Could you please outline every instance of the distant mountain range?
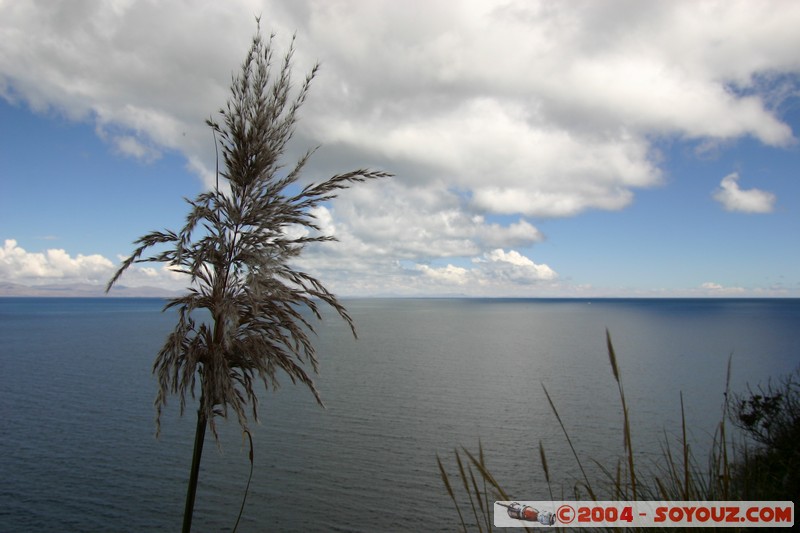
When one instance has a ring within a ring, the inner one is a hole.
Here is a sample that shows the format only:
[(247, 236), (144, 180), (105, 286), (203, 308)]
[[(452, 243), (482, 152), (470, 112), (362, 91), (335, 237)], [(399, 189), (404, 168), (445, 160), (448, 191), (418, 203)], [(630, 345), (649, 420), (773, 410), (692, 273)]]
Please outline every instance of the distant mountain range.
[(0, 297), (102, 297), (106, 296), (113, 297), (166, 297), (177, 296), (178, 292), (155, 287), (130, 287), (119, 285), (114, 286), (108, 294), (105, 293), (105, 287), (101, 285), (83, 284), (66, 285), (62, 284), (55, 284), (30, 286), (8, 282), (0, 282)]

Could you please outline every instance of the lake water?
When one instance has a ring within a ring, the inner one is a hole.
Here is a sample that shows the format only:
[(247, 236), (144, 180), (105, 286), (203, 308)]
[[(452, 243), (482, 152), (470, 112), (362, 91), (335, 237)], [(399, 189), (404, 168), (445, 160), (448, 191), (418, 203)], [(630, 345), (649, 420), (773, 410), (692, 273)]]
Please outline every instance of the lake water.
[[(644, 463), (658, 456), (660, 442), (680, 434), (680, 391), (700, 459), (721, 415), (728, 358), (732, 356), (732, 391), (793, 371), (800, 362), (800, 300), (609, 300), (365, 299), (344, 301), (356, 323), (360, 339), (353, 340), (346, 325), (329, 312), (319, 326), (316, 341), (322, 368), (316, 380), (327, 408), (319, 408), (308, 391), (290, 384), (262, 396), (260, 425), (254, 425), (255, 473), (239, 531), (450, 531), (458, 529), (458, 519), (438, 474), (436, 454), (455, 475), (454, 448), (463, 446), (476, 452), (481, 441), (490, 467), (514, 499), (549, 500), (537, 449), (542, 440), (556, 489), (568, 491), (577, 477), (575, 464), (541, 386), (546, 386), (582, 458), (612, 466), (622, 452), (621, 409), (606, 350), (605, 329), (611, 331), (632, 416), (635, 448)], [(0, 303), (0, 531), (175, 531), (180, 529), (194, 433), (195, 405), (180, 419), (175, 401), (162, 421), (162, 437), (155, 440), (152, 361), (175, 320), (158, 299), (6, 299)], [(237, 517), (249, 469), (248, 452), (235, 421), (221, 422), (221, 447), (207, 436), (194, 519), (195, 531), (230, 531)]]

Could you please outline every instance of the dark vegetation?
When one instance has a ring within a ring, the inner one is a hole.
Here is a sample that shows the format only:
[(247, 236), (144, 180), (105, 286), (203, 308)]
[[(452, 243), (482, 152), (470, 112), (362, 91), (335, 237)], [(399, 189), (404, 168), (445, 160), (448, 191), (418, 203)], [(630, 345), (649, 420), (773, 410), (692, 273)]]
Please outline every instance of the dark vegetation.
[[(170, 300), (165, 309), (177, 309), (178, 322), (156, 357), (153, 370), (160, 386), (155, 402), (159, 417), (170, 395), (178, 395), (182, 414), (189, 396), (194, 399), (198, 388), (200, 393), (192, 468), (187, 493), (183, 530), (190, 531), (206, 425), (217, 436), (215, 419), (233, 413), (249, 438), (248, 418), (257, 419), (257, 388), (260, 381), (266, 389), (278, 387), (280, 375), (306, 385), (322, 405), (310, 374), (317, 371), (317, 356), (309, 335), (315, 331), (307, 310), (320, 320), (319, 305), (328, 304), (355, 331), (351, 317), (331, 292), (317, 279), (291, 265), (307, 244), (335, 240), (319, 233), (311, 209), (334, 198), (339, 191), (359, 182), (390, 176), (384, 172), (360, 169), (336, 175), (318, 183), (301, 184), (301, 175), (313, 151), (309, 151), (292, 166), (285, 167), (282, 160), (317, 69), (316, 65), (297, 89), (291, 85), (293, 44), (281, 61), (274, 58), (274, 38), (261, 38), (260, 25), (239, 73), (233, 78), (226, 107), (220, 110), (218, 120), (207, 120), (222, 158), (222, 184), (187, 201), (190, 209), (183, 229), (148, 232), (135, 243), (137, 247), (109, 282), (108, 290), (133, 263), (159, 262), (186, 276), (188, 293)], [(211, 317), (209, 321), (198, 320), (198, 315)]]
[(730, 404), (730, 416), (736, 426), (742, 429), (756, 445), (744, 449), (733, 465), (732, 478), (736, 495), (743, 500), (791, 500), (797, 502), (800, 495), (800, 368), (775, 384), (771, 382), (733, 398)]
[[(549, 493), (527, 499), (608, 500), (632, 501), (641, 500), (687, 501), (692, 500), (727, 501), (797, 501), (800, 494), (800, 368), (776, 383), (769, 383), (741, 394), (730, 394), (726, 389), (723, 415), (703, 464), (690, 449), (681, 396), (682, 445), (676, 452), (665, 442), (655, 468), (646, 470), (636, 464), (627, 405), (611, 338), (607, 335), (607, 346), (612, 373), (618, 387), (622, 410), (623, 454), (613, 467), (599, 465), (605, 474), (598, 481), (590, 479), (566, 429), (553, 400), (543, 384), (544, 393), (583, 477), (569, 483), (566, 492), (563, 485), (554, 487), (544, 448), (540, 440), (538, 453)], [(449, 474), (441, 458), (437, 457), (438, 468), (446, 490), (453, 503), (463, 531), (493, 531), (493, 501), (510, 501), (525, 495), (510, 495), (492, 472), (481, 444), (476, 453), (464, 447), (454, 450), (456, 474)], [(728, 422), (740, 430), (733, 435)], [(728, 382), (731, 375), (728, 363)]]

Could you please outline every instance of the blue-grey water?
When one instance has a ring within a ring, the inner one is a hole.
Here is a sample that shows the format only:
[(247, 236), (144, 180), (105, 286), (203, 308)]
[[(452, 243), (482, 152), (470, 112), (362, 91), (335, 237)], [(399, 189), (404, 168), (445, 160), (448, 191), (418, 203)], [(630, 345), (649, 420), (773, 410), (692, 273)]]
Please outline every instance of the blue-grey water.
[[(327, 409), (318, 408), (309, 391), (286, 382), (280, 390), (263, 394), (260, 407), (261, 423), (253, 426), (255, 471), (239, 531), (445, 531), (458, 529), (458, 519), (438, 474), (437, 453), (453, 476), (457, 472), (452, 450), (460, 445), (476, 452), (481, 441), (490, 467), (514, 498), (539, 501), (550, 497), (539, 460), (538, 443), (543, 442), (556, 492), (569, 491), (577, 476), (575, 463), (542, 389), (545, 384), (581, 456), (612, 466), (622, 452), (621, 409), (606, 350), (605, 329), (610, 329), (633, 422), (635, 448), (643, 463), (658, 457), (659, 443), (679, 435), (681, 391), (696, 452), (702, 457), (721, 415), (728, 358), (732, 356), (731, 387), (735, 392), (794, 370), (800, 362), (800, 300), (592, 300), (362, 299), (345, 302), (357, 325), (358, 341), (333, 313), (326, 313), (315, 338), (322, 365), (317, 382)], [(163, 421), (162, 436), (155, 440), (152, 361), (175, 319), (158, 299), (42, 299), (0, 298), (0, 531), (174, 531), (180, 528), (193, 441), (195, 403), (181, 419), (174, 400)], [(249, 469), (248, 449), (234, 420), (220, 422), (221, 447), (208, 434), (202, 463), (194, 523), (196, 531), (230, 531), (236, 520)]]

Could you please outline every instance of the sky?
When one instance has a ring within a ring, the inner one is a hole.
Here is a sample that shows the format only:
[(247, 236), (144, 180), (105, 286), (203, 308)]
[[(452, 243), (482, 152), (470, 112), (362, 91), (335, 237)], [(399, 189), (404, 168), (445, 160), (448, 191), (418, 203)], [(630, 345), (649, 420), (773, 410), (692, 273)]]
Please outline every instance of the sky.
[[(205, 190), (214, 182), (214, 138), (205, 123), (226, 103), (231, 80), (245, 56), (260, 15), (263, 34), (273, 33), (280, 54), (295, 35), (294, 78), (298, 85), (317, 61), (321, 66), (300, 116), (286, 162), (289, 167), (306, 149), (318, 147), (302, 178), (311, 182), (363, 166), (392, 172), (395, 177), (355, 186), (313, 213), (324, 231), (339, 241), (308, 246), (296, 264), (341, 296), (650, 297), (800, 297), (800, 1), (639, 1), (335, 0), (267, 1), (0, 0), (0, 284), (38, 288), (103, 287), (138, 237), (152, 230), (180, 228), (189, 209), (184, 200)], [(127, 271), (120, 285), (179, 290), (187, 281), (160, 264), (141, 264)]]

